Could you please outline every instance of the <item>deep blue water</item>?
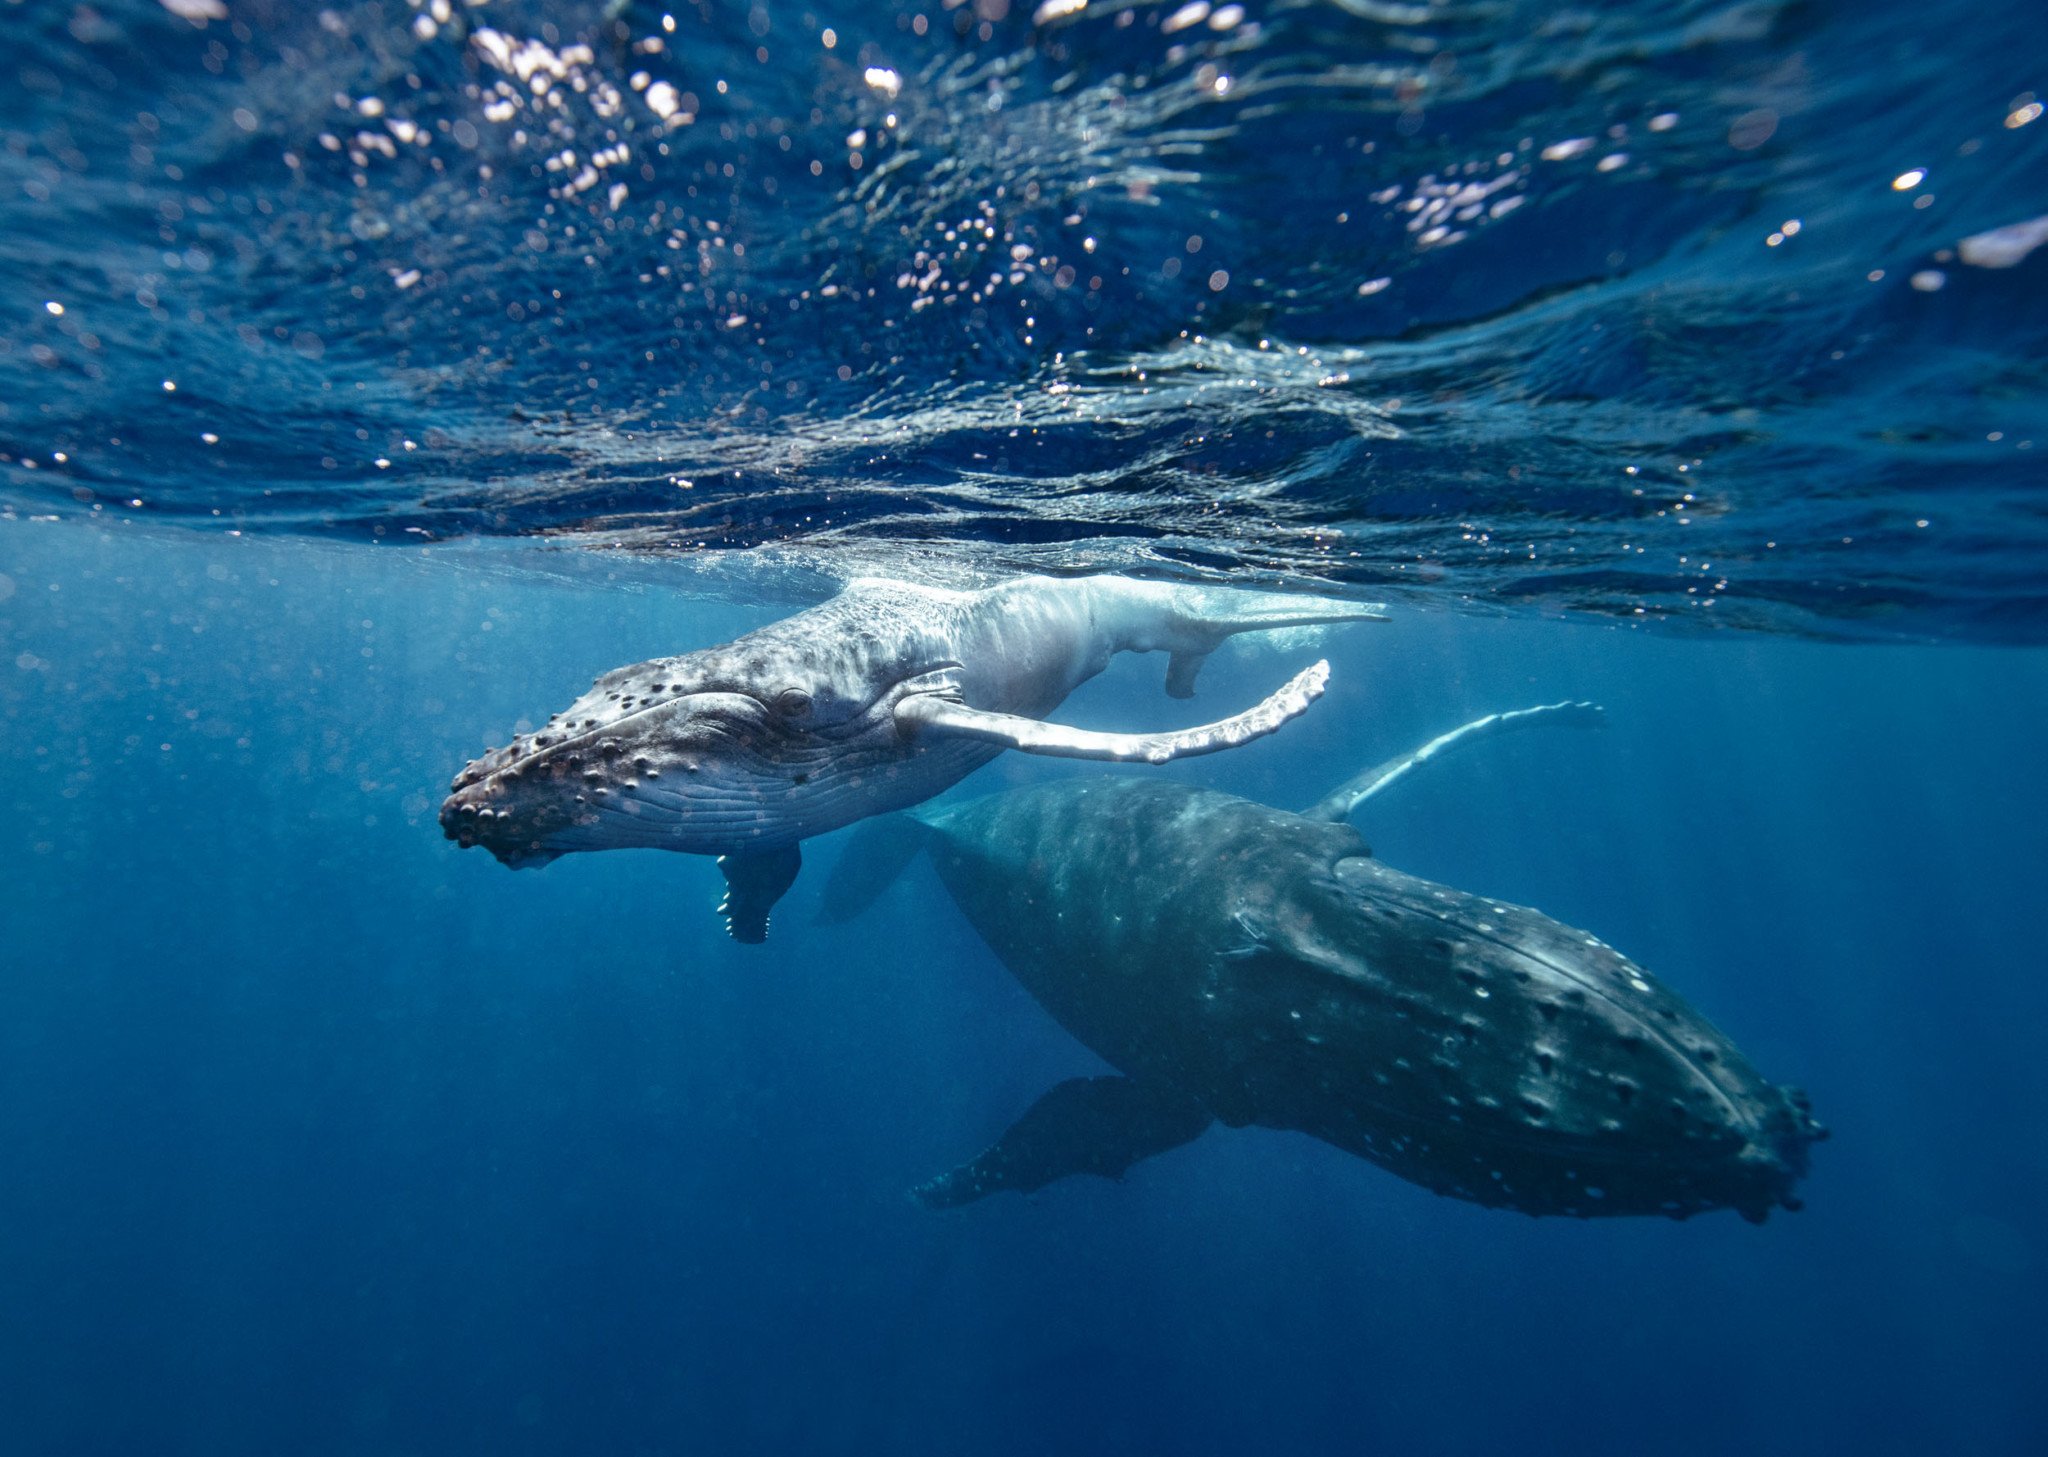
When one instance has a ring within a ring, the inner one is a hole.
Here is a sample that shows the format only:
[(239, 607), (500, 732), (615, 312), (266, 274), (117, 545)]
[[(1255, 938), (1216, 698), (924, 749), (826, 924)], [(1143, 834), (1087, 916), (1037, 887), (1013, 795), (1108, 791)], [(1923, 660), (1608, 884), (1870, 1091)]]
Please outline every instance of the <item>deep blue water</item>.
[[(2048, 877), (2047, 257), (2023, 226), (2048, 214), (2048, 20), (2037, 6), (1274, 3), (704, 6), (0, 0), (0, 1454), (2033, 1452), (2048, 1421), (2048, 1069), (2040, 905)], [(1585, 926), (1664, 978), (1829, 1123), (1796, 1213), (1670, 1221), (1533, 1220), (1436, 1197), (1305, 1136), (1221, 1128), (1130, 1173), (928, 1213), (906, 1191), (978, 1151), (1049, 1086), (1101, 1067), (1021, 991), (921, 866), (851, 927), (811, 924), (843, 834), (818, 840), (766, 947), (726, 939), (708, 859), (582, 854), (522, 876), (444, 841), (434, 813), (454, 769), (617, 665), (720, 641), (816, 601), (860, 570), (965, 583), (1024, 566), (1316, 584), (1391, 603), (1389, 624), (1231, 645), (1188, 706), (1160, 695), (1158, 660), (1120, 659), (1060, 712), (1074, 723), (1160, 728), (1255, 699), (1320, 654), (1334, 666), (1328, 697), (1268, 742), (1154, 771), (999, 758), (956, 794), (1079, 774), (1155, 772), (1287, 807), (1476, 714), (1575, 697), (1604, 703), (1607, 727), (1490, 743), (1368, 804), (1359, 825), (1390, 864)]]
[[(1377, 853), (1401, 868), (1538, 906), (1625, 949), (1718, 1021), (1771, 1076), (1806, 1085), (1835, 1136), (1816, 1150), (1805, 1210), (1766, 1223), (1533, 1220), (1442, 1200), (1302, 1136), (1218, 1129), (1114, 1183), (1082, 1179), (936, 1216), (905, 1191), (978, 1150), (1053, 1082), (1097, 1065), (1012, 983), (924, 871), (850, 928), (808, 924), (840, 835), (819, 842), (766, 947), (737, 947), (717, 930), (710, 862), (649, 852), (577, 856), (520, 876), (441, 840), (432, 810), (453, 766), (602, 664), (727, 635), (786, 608), (687, 598), (651, 567), (634, 583), (573, 555), (545, 580), (494, 553), (177, 539), (22, 522), (0, 539), (7, 674), (0, 678), (8, 968), (0, 986), (0, 1365), (15, 1452), (1095, 1451), (2023, 1452), (2040, 1431), (2048, 1238), (2039, 898), (2048, 867), (2039, 730), (2048, 660), (2007, 649), (1841, 648), (1745, 634), (1690, 641), (1619, 627), (1418, 615), (1325, 638), (1336, 676), (1327, 700), (1268, 743), (1161, 771), (1286, 805), (1474, 713), (1579, 694), (1608, 705), (1606, 730), (1509, 738), (1374, 802), (1360, 820)], [(1069, 705), (1078, 721), (1180, 721), (1149, 660), (1125, 659)], [(1244, 701), (1314, 648), (1219, 659), (1200, 702)], [(962, 792), (1100, 769), (1011, 756)]]

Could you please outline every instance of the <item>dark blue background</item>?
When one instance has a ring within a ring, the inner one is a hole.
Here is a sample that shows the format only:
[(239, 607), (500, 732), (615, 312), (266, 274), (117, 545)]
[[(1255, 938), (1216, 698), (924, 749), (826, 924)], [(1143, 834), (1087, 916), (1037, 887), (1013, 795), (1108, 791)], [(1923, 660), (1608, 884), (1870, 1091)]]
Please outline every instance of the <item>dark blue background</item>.
[[(431, 811), (452, 769), (613, 664), (711, 641), (787, 611), (792, 582), (482, 548), (412, 552), (16, 522), (0, 531), (0, 946), (0, 1450), (25, 1453), (1100, 1452), (2032, 1452), (2042, 1431), (2048, 1108), (2041, 943), (2048, 659), (2018, 650), (1825, 648), (1758, 636), (1689, 641), (1621, 627), (1415, 615), (1326, 637), (1336, 676), (1327, 700), (1273, 741), (1171, 771), (1286, 805), (1474, 713), (1577, 695), (1607, 704), (1608, 728), (1510, 738), (1404, 784), (1362, 818), (1376, 851), (1402, 868), (1532, 904), (1613, 941), (1715, 1017), (1772, 1077), (1806, 1085), (1836, 1137), (1817, 1149), (1804, 1213), (1672, 1223), (1535, 1221), (1440, 1200), (1305, 1137), (1220, 1129), (1113, 1184), (1083, 1179), (934, 1216), (904, 1190), (977, 1150), (1047, 1086), (1092, 1064), (1005, 976), (921, 868), (851, 928), (806, 924), (835, 843), (821, 840), (767, 947), (739, 948), (719, 934), (710, 862), (643, 852), (577, 856), (520, 876), (442, 841)], [(1155, 659), (1126, 659), (1069, 704), (1077, 722), (1182, 722)], [(1285, 643), (1219, 657), (1196, 705), (1246, 702), (1319, 648)], [(964, 790), (1095, 770), (1009, 757)]]

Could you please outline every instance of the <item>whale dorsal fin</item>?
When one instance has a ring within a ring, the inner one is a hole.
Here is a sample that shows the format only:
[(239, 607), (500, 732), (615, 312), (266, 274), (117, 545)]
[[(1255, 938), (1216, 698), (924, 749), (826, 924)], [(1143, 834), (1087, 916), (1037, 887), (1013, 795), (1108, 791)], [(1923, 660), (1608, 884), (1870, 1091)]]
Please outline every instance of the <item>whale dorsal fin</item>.
[(1222, 720), (1179, 731), (1144, 734), (1117, 734), (1078, 729), (1009, 714), (974, 708), (943, 692), (920, 693), (904, 698), (894, 710), (898, 724), (921, 735), (966, 737), (991, 742), (1028, 753), (1083, 759), (1158, 763), (1229, 749), (1271, 733), (1304, 711), (1325, 689), (1329, 671), (1327, 662), (1317, 662), (1252, 709)]
[(771, 909), (792, 884), (801, 866), (801, 851), (795, 844), (778, 850), (722, 855), (717, 862), (727, 882), (727, 892), (718, 910), (726, 917), (728, 933), (738, 942), (756, 945), (766, 940)]
[(1084, 1173), (1116, 1179), (1137, 1162), (1193, 1140), (1213, 1121), (1211, 1113), (1187, 1094), (1120, 1076), (1065, 1080), (1043, 1095), (993, 1146), (973, 1160), (919, 1187), (914, 1194), (928, 1208), (956, 1207), (1005, 1189), (1028, 1193), (1063, 1177)]
[(1346, 820), (1359, 804), (1450, 749), (1471, 744), (1476, 740), (1538, 724), (1598, 727), (1603, 721), (1604, 710), (1597, 704), (1584, 701), (1570, 701), (1487, 715), (1436, 737), (1411, 753), (1390, 759), (1346, 781), (1301, 814), (1305, 818), (1335, 822)]

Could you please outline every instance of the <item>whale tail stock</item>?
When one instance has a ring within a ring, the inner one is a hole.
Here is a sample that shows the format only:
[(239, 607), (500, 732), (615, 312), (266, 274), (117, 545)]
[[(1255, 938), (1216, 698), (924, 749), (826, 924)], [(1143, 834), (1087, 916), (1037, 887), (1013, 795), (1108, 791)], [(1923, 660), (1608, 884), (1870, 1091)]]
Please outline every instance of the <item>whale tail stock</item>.
[[(1003, 1190), (1028, 1193), (1078, 1173), (1117, 1179), (1136, 1163), (1191, 1141), (1210, 1125), (1215, 1116), (1196, 1099), (1171, 1087), (1119, 1075), (1069, 1079), (1047, 1091), (981, 1155), (911, 1190), (912, 1197), (929, 1210), (955, 1208)], [(864, 820), (853, 832), (827, 880), (817, 918), (818, 924), (842, 924), (866, 911), (930, 842), (934, 830), (914, 814), (896, 814)]]
[(814, 924), (838, 926), (865, 912), (900, 876), (928, 842), (931, 833), (927, 825), (911, 815), (898, 813), (870, 818), (856, 825), (826, 881)]
[(1228, 638), (1246, 632), (1388, 619), (1383, 605), (1329, 597), (1229, 587), (1155, 582), (1121, 577), (1097, 579), (1098, 609), (1121, 650), (1169, 652), (1166, 692), (1175, 699), (1192, 697), (1202, 662)]

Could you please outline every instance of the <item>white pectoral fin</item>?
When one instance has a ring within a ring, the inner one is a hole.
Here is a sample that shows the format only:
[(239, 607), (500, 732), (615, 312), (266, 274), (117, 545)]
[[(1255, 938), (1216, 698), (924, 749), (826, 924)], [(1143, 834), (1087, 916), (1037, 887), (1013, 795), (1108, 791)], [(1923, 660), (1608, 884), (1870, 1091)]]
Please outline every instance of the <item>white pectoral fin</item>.
[(1084, 730), (972, 707), (950, 697), (924, 693), (907, 698), (894, 709), (897, 724), (920, 735), (974, 738), (1030, 753), (1096, 760), (1158, 763), (1230, 749), (1273, 732), (1305, 710), (1325, 689), (1330, 668), (1320, 660), (1252, 709), (1212, 723), (1172, 732), (1121, 734)]

